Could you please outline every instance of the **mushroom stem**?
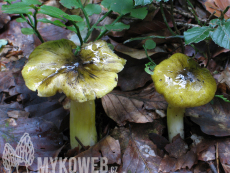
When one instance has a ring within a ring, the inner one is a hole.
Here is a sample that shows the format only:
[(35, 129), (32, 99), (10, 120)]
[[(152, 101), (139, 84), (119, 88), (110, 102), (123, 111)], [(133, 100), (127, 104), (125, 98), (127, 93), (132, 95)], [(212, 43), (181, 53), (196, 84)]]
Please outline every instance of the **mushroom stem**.
[(94, 100), (83, 102), (82, 103), (71, 100), (70, 115), (70, 140), (71, 148), (73, 148), (77, 147), (81, 148), (80, 144), (79, 144), (75, 138), (76, 137), (79, 139), (84, 146), (90, 146), (94, 145), (97, 141), (97, 135), (95, 123), (95, 105)]
[(172, 141), (173, 137), (174, 137), (178, 134), (180, 134), (181, 138), (184, 139), (184, 123), (183, 119), (185, 111), (185, 108), (178, 107), (174, 107), (169, 104), (167, 110), (167, 119), (168, 133), (170, 144)]

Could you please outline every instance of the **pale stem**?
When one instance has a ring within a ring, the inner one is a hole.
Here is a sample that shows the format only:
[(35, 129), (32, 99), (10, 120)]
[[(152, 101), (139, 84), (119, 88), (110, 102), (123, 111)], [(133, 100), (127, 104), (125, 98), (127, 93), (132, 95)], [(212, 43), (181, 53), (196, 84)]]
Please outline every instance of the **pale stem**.
[(79, 144), (75, 138), (75, 136), (79, 139), (84, 146), (90, 146), (94, 145), (97, 141), (97, 136), (95, 122), (95, 105), (94, 100), (90, 101), (82, 102), (82, 103), (71, 100), (70, 115), (70, 140), (71, 148), (79, 147), (81, 148), (80, 144)]
[(173, 137), (174, 137), (178, 134), (180, 134), (181, 138), (184, 139), (184, 123), (183, 119), (185, 111), (185, 108), (175, 107), (168, 105), (167, 112), (167, 119), (168, 133), (170, 144), (172, 141)]

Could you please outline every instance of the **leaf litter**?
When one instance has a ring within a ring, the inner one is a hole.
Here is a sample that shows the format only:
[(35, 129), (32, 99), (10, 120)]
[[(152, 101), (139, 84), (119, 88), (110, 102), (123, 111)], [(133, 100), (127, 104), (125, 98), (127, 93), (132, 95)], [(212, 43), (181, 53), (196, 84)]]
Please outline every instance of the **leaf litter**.
[[(110, 165), (114, 165), (118, 166), (118, 172), (176, 172), (211, 172), (211, 164), (221, 167), (226, 172), (230, 172), (229, 153), (230, 139), (225, 136), (229, 136), (229, 118), (230, 113), (228, 103), (225, 102), (218, 98), (214, 98), (213, 102), (203, 106), (195, 108), (190, 108), (186, 110), (186, 125), (187, 131), (185, 141), (179, 137), (175, 137), (173, 143), (169, 144), (166, 133), (166, 120), (165, 116), (167, 104), (162, 96), (155, 92), (150, 76), (145, 74), (144, 67), (146, 56), (141, 48), (142, 42), (137, 42), (137, 47), (129, 46), (132, 43), (124, 45), (122, 42), (128, 39), (124, 37), (141, 36), (152, 33), (161, 35), (160, 30), (167, 29), (159, 15), (158, 11), (154, 11), (145, 20), (140, 22), (136, 21), (132, 24), (130, 29), (122, 32), (123, 33), (115, 32), (110, 33), (110, 42), (115, 46), (115, 50), (117, 54), (130, 60), (131, 63), (127, 65), (124, 71), (119, 74), (119, 83), (117, 88), (106, 96), (102, 98), (102, 103), (105, 112), (113, 121), (112, 129), (109, 134), (105, 136), (94, 146), (74, 156), (78, 158), (85, 157), (107, 157)], [(7, 38), (15, 47), (19, 47), (19, 50), (8, 50), (2, 54), (1, 61), (1, 66), (3, 70), (0, 73), (0, 99), (1, 103), (0, 108), (0, 134), (1, 132), (0, 146), (4, 146), (8, 141), (15, 149), (18, 142), (25, 131), (29, 133), (35, 149), (35, 158), (45, 156), (54, 158), (60, 154), (64, 155), (68, 152), (63, 148), (69, 148), (68, 144), (64, 145), (68, 140), (66, 129), (61, 128), (63, 122), (68, 116), (68, 110), (63, 109), (60, 98), (64, 96), (60, 94), (50, 98), (41, 98), (37, 97), (36, 93), (27, 89), (21, 76), (20, 72), (28, 56), (33, 49), (41, 43), (34, 36), (25, 36), (20, 33), (20, 28), (27, 25), (14, 22), (14, 20), (8, 21), (9, 16), (6, 16), (0, 19), (0, 26), (7, 26), (6, 31), (1, 34), (0, 38)], [(226, 57), (227, 50), (223, 49), (213, 50), (212, 55), (214, 62), (211, 62), (212, 72), (217, 71), (216, 79), (222, 83), (218, 86), (220, 94), (229, 95), (229, 68), (223, 68), (223, 64), (219, 64), (218, 60)], [(60, 28), (50, 25), (44, 24), (39, 26), (41, 33), (46, 40), (51, 40), (69, 37), (70, 33)], [(167, 51), (174, 51), (176, 40), (158, 41), (155, 40), (160, 48), (165, 47), (163, 54), (158, 51), (154, 50), (152, 55), (150, 54), (154, 61), (159, 62), (166, 58)], [(205, 66), (207, 62), (202, 54), (197, 56), (197, 60), (202, 61)], [(35, 160), (28, 170), (34, 171), (38, 170)], [(223, 10), (223, 7), (213, 1), (208, 1), (218, 7), (218, 10)], [(186, 54), (196, 54), (194, 50), (188, 49)], [(170, 16), (166, 16), (171, 27), (172, 25)], [(178, 15), (182, 20), (187, 21), (182, 16)], [(49, 30), (53, 30), (52, 34), (47, 34)], [(20, 170), (26, 170), (21, 165)], [(94, 162), (99, 164), (99, 159)], [(16, 51), (22, 51), (23, 55)], [(0, 156), (4, 152), (0, 150)], [(63, 164), (57, 161), (57, 165)], [(126, 52), (128, 49), (132, 54)]]

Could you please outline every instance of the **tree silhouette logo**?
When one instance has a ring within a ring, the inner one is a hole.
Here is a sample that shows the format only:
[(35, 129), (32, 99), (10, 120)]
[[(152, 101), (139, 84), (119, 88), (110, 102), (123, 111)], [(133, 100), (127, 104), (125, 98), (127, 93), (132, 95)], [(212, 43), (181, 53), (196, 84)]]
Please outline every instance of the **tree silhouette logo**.
[(34, 149), (33, 144), (30, 137), (28, 133), (24, 133), (17, 145), (16, 150), (14, 150), (12, 146), (8, 143), (5, 144), (2, 159), (4, 168), (10, 172), (12, 167), (16, 167), (17, 173), (18, 173), (18, 167), (20, 163), (24, 163), (28, 173), (28, 166), (32, 165), (32, 164), (34, 160)]

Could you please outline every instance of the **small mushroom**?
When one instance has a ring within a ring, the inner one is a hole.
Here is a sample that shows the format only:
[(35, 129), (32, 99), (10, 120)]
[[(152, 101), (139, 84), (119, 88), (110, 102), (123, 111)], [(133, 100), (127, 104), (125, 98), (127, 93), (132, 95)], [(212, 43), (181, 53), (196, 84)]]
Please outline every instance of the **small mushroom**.
[(163, 61), (155, 67), (152, 77), (157, 92), (163, 95), (168, 103), (167, 114), (167, 121), (169, 141), (172, 142), (172, 138), (179, 133), (182, 138), (184, 138), (184, 124), (183, 119), (185, 108), (192, 107), (201, 106), (211, 101), (215, 94), (217, 88), (215, 80), (212, 76), (208, 69), (200, 67), (195, 60), (185, 55), (180, 53), (176, 53), (169, 58)]
[(65, 39), (55, 41), (49, 41), (42, 44), (35, 48), (33, 52), (30, 54), (28, 62), (23, 68), (22, 73), (26, 86), (33, 91), (38, 91), (38, 96), (47, 97), (55, 95), (58, 92), (64, 92), (67, 97), (71, 99), (70, 118), (70, 142), (72, 148), (80, 146), (76, 140), (75, 136), (79, 139), (84, 146), (91, 146), (95, 144), (97, 140), (97, 136), (95, 124), (95, 104), (94, 102), (95, 98), (101, 98), (112, 90), (117, 85), (118, 77), (117, 73), (122, 70), (126, 62), (127, 61), (117, 56), (108, 46), (106, 42), (101, 40), (84, 44), (78, 56), (74, 56), (73, 49), (77, 47), (73, 42)]

